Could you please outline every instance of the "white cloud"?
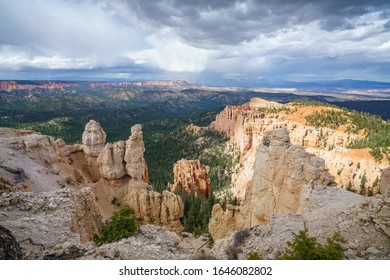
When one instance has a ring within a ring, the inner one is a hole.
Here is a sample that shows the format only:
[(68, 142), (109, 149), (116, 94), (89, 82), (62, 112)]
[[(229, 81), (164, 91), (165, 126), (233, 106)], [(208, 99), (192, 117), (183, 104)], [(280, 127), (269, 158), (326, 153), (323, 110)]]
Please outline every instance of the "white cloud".
[[(228, 79), (279, 75), (286, 78), (299, 76), (308, 78), (322, 77), (328, 73), (335, 75), (356, 75), (364, 64), (369, 65), (363, 74), (374, 77), (379, 74), (386, 75), (381, 65), (390, 63), (390, 31), (385, 29), (388, 19), (381, 11), (357, 13), (340, 19), (340, 15), (333, 11), (332, 15), (340, 21), (332, 23), (331, 18), (314, 18), (322, 13), (314, 3), (300, 6), (293, 10), (294, 2), (282, 7), (266, 2), (260, 5), (255, 1), (220, 2), (216, 1), (189, 1), (184, 2), (170, 1), (145, 2), (140, 1), (106, 0), (24, 0), (14, 1), (0, 0), (0, 69), (18, 72), (22, 68), (51, 69), (110, 69), (129, 66), (129, 71), (138, 69), (151, 69), (150, 73), (163, 72), (180, 74), (215, 73)], [(331, 8), (339, 2), (327, 0)], [(122, 77), (132, 77), (130, 73), (116, 74)], [(309, 1), (299, 0), (304, 3)]]

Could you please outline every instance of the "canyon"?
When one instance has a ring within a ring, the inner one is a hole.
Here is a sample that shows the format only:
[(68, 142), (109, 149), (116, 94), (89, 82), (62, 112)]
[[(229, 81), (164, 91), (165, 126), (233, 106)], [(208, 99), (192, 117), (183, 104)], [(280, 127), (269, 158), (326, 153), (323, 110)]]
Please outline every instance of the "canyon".
[[(352, 141), (364, 138), (364, 130), (353, 133), (344, 126), (332, 128), (309, 125), (306, 117), (316, 112), (339, 109), (324, 105), (315, 106), (290, 103), (284, 104), (254, 98), (242, 105), (225, 107), (208, 128), (191, 125), (187, 127), (194, 134), (211, 129), (227, 134), (226, 154), (239, 150), (239, 163), (232, 169), (230, 189), (215, 191), (210, 178), (211, 168), (195, 158), (184, 158), (173, 164), (173, 183), (159, 193), (149, 182), (149, 167), (144, 157), (145, 149), (143, 128), (139, 123), (131, 126), (128, 139), (107, 143), (107, 135), (97, 120), (89, 120), (85, 125), (80, 144), (68, 145), (65, 141), (29, 130), (0, 128), (0, 208), (1, 238), (10, 245), (1, 251), (13, 258), (36, 259), (177, 259), (206, 258), (228, 259), (232, 246), (238, 250), (237, 258), (244, 259), (250, 252), (259, 252), (264, 259), (274, 259), (280, 257), (293, 234), (306, 227), (312, 235), (323, 241), (336, 231), (346, 238), (345, 259), (390, 259), (390, 166), (386, 159), (379, 161), (372, 156), (368, 148), (360, 149), (347, 148)], [(206, 256), (195, 248), (188, 248), (188, 233), (184, 234), (181, 222), (185, 209), (181, 196), (176, 194), (196, 195), (200, 199), (207, 199), (214, 195), (222, 197), (227, 190), (237, 199), (237, 204), (214, 204), (208, 226), (209, 232), (215, 243)], [(119, 206), (128, 206), (133, 209), (140, 225), (140, 232), (132, 237), (98, 247), (91, 242), (92, 237)], [(364, 180), (365, 191), (371, 189), (373, 196), (358, 195)], [(208, 137), (200, 137), (194, 144), (201, 145)]]
[[(249, 102), (239, 106), (228, 106), (217, 116), (215, 121), (210, 126), (211, 128), (225, 133), (230, 137), (230, 141), (238, 147), (241, 153), (241, 169), (235, 179), (234, 195), (241, 200), (245, 200), (245, 193), (250, 184), (257, 148), (265, 132), (285, 127), (289, 132), (291, 143), (302, 146), (309, 152), (324, 159), (326, 168), (335, 179), (335, 183), (340, 187), (346, 188), (349, 186), (357, 192), (362, 184), (362, 177), (366, 178), (365, 187), (370, 187), (375, 194), (379, 189), (375, 181), (381, 178), (381, 170), (390, 166), (389, 162), (385, 160), (378, 162), (369, 154), (370, 148), (358, 149), (350, 149), (346, 147), (355, 140), (363, 138), (362, 133), (358, 134), (347, 132), (344, 125), (334, 129), (326, 127), (315, 127), (307, 124), (305, 117), (314, 113), (326, 110), (338, 110), (332, 107), (320, 106), (315, 106), (284, 105), (259, 98), (254, 98)], [(271, 110), (278, 111), (275, 113)]]
[(82, 137), (82, 144), (66, 145), (64, 141), (30, 131), (0, 128), (1, 157), (0, 168), (1, 181), (0, 188), (0, 223), (11, 231), (20, 244), (25, 259), (41, 258), (56, 246), (64, 243), (79, 244), (91, 241), (93, 234), (98, 232), (100, 227), (120, 205), (133, 208), (139, 224), (153, 224), (164, 227), (181, 235), (182, 228), (180, 221), (184, 207), (180, 197), (169, 191), (155, 192), (148, 184), (148, 169), (143, 156), (144, 148), (141, 125), (136, 125), (131, 128), (131, 134), (128, 140), (105, 144), (106, 135), (98, 123), (92, 120), (86, 124)]

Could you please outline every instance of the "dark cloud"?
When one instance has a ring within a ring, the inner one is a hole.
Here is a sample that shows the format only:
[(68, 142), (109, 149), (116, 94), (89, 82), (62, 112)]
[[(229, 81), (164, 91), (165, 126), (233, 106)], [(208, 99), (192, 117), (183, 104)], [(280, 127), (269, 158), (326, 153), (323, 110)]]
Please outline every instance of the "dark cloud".
[(157, 27), (166, 26), (173, 28), (183, 38), (188, 42), (203, 47), (219, 45), (234, 45), (244, 41), (249, 41), (262, 33), (271, 33), (284, 28), (290, 28), (300, 24), (307, 24), (314, 21), (321, 21), (321, 26), (326, 30), (330, 31), (338, 29), (351, 29), (355, 27), (348, 22), (348, 18), (362, 15), (380, 9), (390, 9), (389, 1), (337, 0), (320, 1), (298, 0), (293, 1), (287, 0), (237, 0), (233, 1), (215, 0), (193, 0), (187, 1), (177, 0), (155, 1), (133, 0), (127, 2), (129, 6), (136, 14), (140, 18)]
[(384, 26), (384, 27), (386, 30), (390, 30), (390, 20), (388, 21), (387, 22)]
[(50, 78), (83, 77), (87, 79), (103, 78), (152, 79), (189, 79), (193, 81), (208, 81), (220, 79), (245, 82), (256, 81), (261, 77), (276, 77), (280, 79), (311, 79), (315, 76), (353, 78), (366, 75), (372, 78), (389, 76), (390, 48), (388, 41), (390, 29), (390, 1), (362, 0), (262, 0), (67, 0), (0, 0), (0, 79), (20, 76)]

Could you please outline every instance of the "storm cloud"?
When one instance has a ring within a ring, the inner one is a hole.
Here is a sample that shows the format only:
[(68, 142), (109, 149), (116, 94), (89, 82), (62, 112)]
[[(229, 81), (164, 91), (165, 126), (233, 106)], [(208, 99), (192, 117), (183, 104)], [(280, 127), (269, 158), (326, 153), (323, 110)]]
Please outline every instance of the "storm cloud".
[(301, 0), (238, 0), (234, 1), (218, 0), (165, 0), (155, 1), (133, 0), (91, 0), (87, 1), (69, 0), (22, 0), (18, 1), (0, 0), (0, 78), (32, 76), (35, 68), (36, 73), (52, 73), (56, 77), (70, 77), (73, 69), (76, 77), (95, 78), (111, 76), (125, 79), (162, 78), (187, 78), (194, 81), (205, 80), (205, 74), (212, 79), (249, 79), (253, 80), (265, 78), (305, 80), (341, 79), (346, 78), (384, 80), (389, 82), (390, 56), (390, 1), (334, 0), (315, 1)]

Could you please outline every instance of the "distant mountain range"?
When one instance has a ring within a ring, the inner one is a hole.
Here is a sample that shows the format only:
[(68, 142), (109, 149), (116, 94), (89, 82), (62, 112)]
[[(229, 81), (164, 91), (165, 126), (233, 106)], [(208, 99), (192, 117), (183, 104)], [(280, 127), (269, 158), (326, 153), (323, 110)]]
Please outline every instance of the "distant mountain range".
[(361, 80), (343, 79), (341, 80), (331, 80), (311, 82), (305, 82), (283, 81), (281, 80), (277, 81), (263, 80), (258, 83), (258, 86), (267, 87), (283, 87), (306, 88), (332, 88), (355, 89), (386, 89), (390, 88), (390, 82), (384, 82)]
[[(202, 85), (190, 82), (178, 80), (144, 81), (104, 81), (100, 82), (92, 81), (30, 81), (23, 80), (5, 81), (0, 81), (0, 90), (11, 91), (16, 90), (40, 88), (47, 89), (60, 89), (84, 86), (88, 86), (93, 88), (106, 87), (166, 87), (179, 89), (188, 88), (194, 88), (201, 87)], [(275, 80), (264, 79), (256, 81), (249, 80), (243, 81), (222, 81), (221, 87), (260, 88), (289, 88), (306, 89), (319, 90), (320, 93), (328, 90), (332, 92), (336, 89), (361, 89), (359, 90), (374, 89), (381, 90), (386, 89), (390, 89), (390, 82), (386, 82), (362, 80), (345, 79), (337, 80), (329, 80), (309, 82), (301, 82), (281, 80)]]

